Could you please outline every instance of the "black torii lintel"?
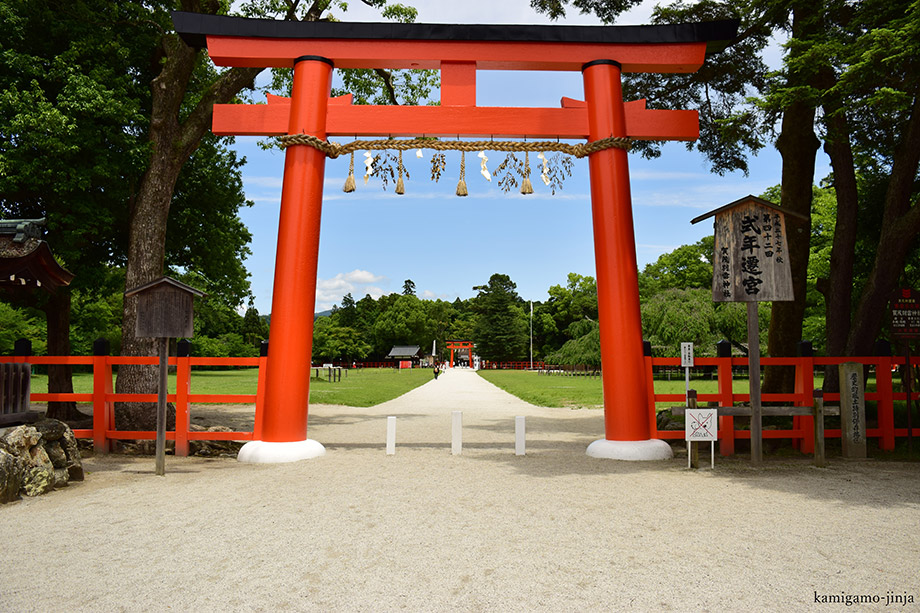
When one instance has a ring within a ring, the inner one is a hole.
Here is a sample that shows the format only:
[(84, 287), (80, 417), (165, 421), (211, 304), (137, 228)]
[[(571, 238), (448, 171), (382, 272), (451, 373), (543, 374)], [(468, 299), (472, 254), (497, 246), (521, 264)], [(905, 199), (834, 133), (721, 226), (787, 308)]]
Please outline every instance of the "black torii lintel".
[(172, 11), (173, 26), (187, 45), (198, 48), (207, 47), (207, 36), (219, 36), (286, 39), (331, 39), (535, 42), (650, 44), (670, 44), (707, 42), (707, 55), (723, 50), (736, 35), (740, 20), (736, 19), (680, 24), (609, 26), (521, 25), (486, 24), (376, 23), (361, 22), (289, 21), (222, 16), (178, 11)]

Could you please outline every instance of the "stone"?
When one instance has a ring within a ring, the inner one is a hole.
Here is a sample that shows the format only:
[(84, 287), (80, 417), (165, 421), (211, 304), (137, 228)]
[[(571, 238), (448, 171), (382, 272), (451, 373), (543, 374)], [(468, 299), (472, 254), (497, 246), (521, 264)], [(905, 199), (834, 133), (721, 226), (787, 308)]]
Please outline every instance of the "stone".
[(3, 448), (0, 448), (0, 503), (7, 503), (18, 499), (22, 481), (24, 474), (24, 464), (20, 458)]
[(21, 454), (27, 451), (38, 443), (41, 439), (41, 434), (32, 426), (23, 425), (12, 429), (7, 432), (0, 441), (4, 443), (14, 454)]
[(83, 481), (84, 477), (84, 471), (82, 467), (82, 460), (80, 452), (80, 446), (78, 441), (69, 427), (62, 438), (62, 444), (67, 460), (66, 466), (71, 480)]
[(85, 477), (83, 468), (81, 464), (73, 464), (67, 467), (68, 477), (69, 481), (83, 481)]
[(38, 444), (30, 449), (25, 457), (28, 464), (33, 467), (39, 467), (51, 471), (55, 469), (47, 453), (43, 447)]
[(36, 422), (32, 425), (42, 436), (43, 440), (47, 442), (56, 441), (60, 440), (69, 429), (65, 423), (55, 419), (46, 418)]
[(78, 443), (71, 429), (65, 423), (51, 419), (43, 419), (32, 425), (24, 425), (5, 430), (0, 437), (0, 503), (17, 499), (19, 495), (36, 496), (60, 487), (67, 486), (70, 480), (82, 480), (84, 476)]
[(68, 486), (69, 482), (69, 473), (67, 468), (55, 468), (53, 471), (53, 485), (54, 489)]
[(41, 495), (54, 489), (54, 482), (55, 482), (53, 469), (49, 469), (37, 466), (32, 466), (26, 470), (24, 476), (21, 487), (21, 493), (31, 497)]
[(55, 469), (65, 468), (67, 465), (67, 456), (62, 446), (59, 441), (54, 441), (49, 443), (45, 443), (43, 446), (46, 453)]

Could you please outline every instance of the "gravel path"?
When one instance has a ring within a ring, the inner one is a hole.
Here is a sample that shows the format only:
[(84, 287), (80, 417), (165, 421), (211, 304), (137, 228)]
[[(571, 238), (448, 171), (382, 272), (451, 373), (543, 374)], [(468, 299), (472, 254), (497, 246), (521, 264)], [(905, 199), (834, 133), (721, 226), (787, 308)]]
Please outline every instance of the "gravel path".
[[(455, 370), (395, 400), (369, 409), (316, 405), (311, 407), (310, 436), (327, 446), (326, 457), (283, 465), (246, 465), (231, 459), (167, 458), (167, 476), (155, 477), (153, 459), (110, 455), (86, 458), (87, 480), (60, 491), (0, 507), (0, 539), (4, 549), (0, 580), (0, 611), (599, 611), (920, 610), (920, 464), (833, 460), (829, 469), (814, 469), (807, 460), (769, 460), (762, 469), (749, 468), (745, 459), (716, 460), (716, 471), (686, 471), (684, 454), (665, 462), (629, 463), (587, 458), (584, 448), (604, 432), (600, 411), (537, 408), (508, 395), (468, 371)], [(464, 411), (464, 455), (450, 455), (450, 413)], [(527, 416), (527, 456), (514, 456), (513, 416)], [(397, 415), (397, 455), (384, 454), (385, 416)], [(818, 604), (815, 598), (879, 597), (877, 605)], [(889, 595), (914, 601), (885, 607)]]

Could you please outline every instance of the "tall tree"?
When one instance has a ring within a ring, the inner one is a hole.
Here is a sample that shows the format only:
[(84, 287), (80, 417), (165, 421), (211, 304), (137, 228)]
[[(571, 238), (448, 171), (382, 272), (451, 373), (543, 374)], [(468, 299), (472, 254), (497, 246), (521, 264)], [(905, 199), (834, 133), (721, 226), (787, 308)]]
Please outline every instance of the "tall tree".
[[(151, 82), (151, 102), (148, 158), (131, 211), (126, 273), (126, 287), (131, 288), (146, 283), (162, 274), (165, 260), (165, 233), (175, 187), (182, 169), (209, 131), (213, 104), (232, 102), (244, 90), (252, 88), (261, 68), (238, 67), (217, 71), (210, 63), (205, 50), (188, 47), (170, 27), (167, 19), (160, 19), (163, 25), (154, 56), (158, 71)], [(244, 15), (307, 21), (326, 19), (330, 8), (346, 8), (346, 3), (321, 0), (303, 4), (298, 0), (253, 0), (240, 5)], [(125, 299), (123, 323), (123, 353), (127, 355), (149, 355), (153, 353), (152, 340), (135, 338), (136, 299)], [(155, 369), (136, 367), (120, 369), (116, 387), (119, 392), (152, 390), (156, 385)], [(178, 3), (180, 10), (208, 14), (218, 14), (227, 11), (226, 3), (213, 0), (182, 0)], [(411, 90), (412, 78), (396, 83), (388, 71), (374, 71), (374, 75), (388, 85), (391, 102), (395, 104), (400, 85)], [(150, 410), (136, 407), (126, 413), (126, 428), (137, 419), (149, 418)], [(414, 18), (414, 10), (400, 5), (384, 14), (397, 19)], [(380, 8), (386, 7), (386, 0), (362, 0), (365, 4)]]
[(487, 285), (473, 287), (479, 294), (471, 301), (476, 317), (474, 321), (473, 336), (478, 354), (484, 359), (500, 361), (525, 359), (528, 343), (528, 323), (522, 307), (523, 301), (516, 292), (516, 285), (508, 275), (495, 273), (491, 276)]

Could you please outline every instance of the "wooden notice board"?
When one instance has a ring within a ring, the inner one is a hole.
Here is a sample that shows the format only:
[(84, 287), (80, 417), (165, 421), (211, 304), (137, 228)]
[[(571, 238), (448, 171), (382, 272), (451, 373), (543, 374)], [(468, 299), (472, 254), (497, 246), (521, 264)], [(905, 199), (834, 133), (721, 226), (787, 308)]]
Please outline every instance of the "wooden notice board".
[(788, 301), (793, 300), (792, 280), (788, 254), (784, 215), (779, 209), (752, 198), (717, 214), (715, 221), (715, 235), (713, 293), (713, 300), (717, 302), (743, 302)]

